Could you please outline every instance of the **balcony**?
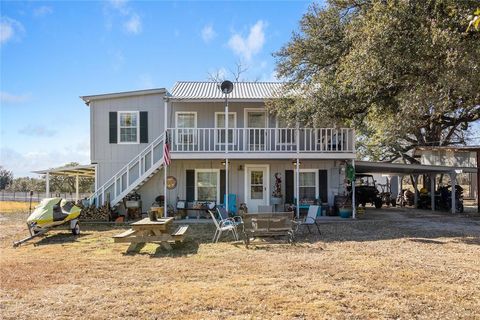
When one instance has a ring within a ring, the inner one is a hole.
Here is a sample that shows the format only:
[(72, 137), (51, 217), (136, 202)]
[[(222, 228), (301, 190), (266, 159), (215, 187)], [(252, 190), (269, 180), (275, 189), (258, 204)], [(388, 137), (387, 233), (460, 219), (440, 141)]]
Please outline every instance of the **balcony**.
[(282, 158), (300, 154), (305, 158), (331, 158), (337, 158), (343, 155), (350, 159), (355, 152), (354, 130), (350, 128), (302, 128), (298, 130), (289, 128), (236, 128), (228, 129), (228, 143), (226, 143), (226, 129), (218, 128), (169, 128), (168, 132), (170, 147), (172, 155), (179, 155), (175, 158), (183, 158), (181, 154), (195, 155), (201, 153), (211, 154), (211, 158), (222, 157), (227, 150), (230, 158), (242, 158), (242, 153), (251, 156), (255, 154), (269, 154), (271, 158)]

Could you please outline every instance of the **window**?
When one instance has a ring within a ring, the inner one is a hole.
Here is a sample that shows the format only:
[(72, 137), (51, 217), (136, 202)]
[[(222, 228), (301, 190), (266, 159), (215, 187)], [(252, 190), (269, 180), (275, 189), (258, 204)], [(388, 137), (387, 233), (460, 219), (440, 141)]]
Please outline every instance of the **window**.
[(219, 202), (220, 198), (220, 169), (195, 169), (195, 198), (200, 201), (213, 200)]
[(197, 112), (176, 112), (176, 118), (177, 144), (185, 144), (190, 145), (195, 143), (194, 139), (195, 137), (194, 132), (197, 125)]
[[(229, 139), (228, 137), (229, 144), (233, 144), (235, 140), (236, 136), (236, 130), (233, 129), (236, 128), (236, 112), (229, 112), (228, 119), (228, 125), (229, 129), (228, 131)], [(215, 112), (215, 128), (225, 128), (225, 112)], [(215, 140), (217, 144), (225, 144), (225, 130), (216, 130)]]
[(294, 145), (295, 143), (295, 134), (296, 136), (295, 128), (291, 128), (293, 127), (286, 122), (283, 118), (277, 117), (276, 125), (277, 129), (277, 131), (276, 140), (278, 144), (287, 145)]
[(119, 135), (118, 133), (119, 138), (118, 143), (131, 144), (139, 143), (139, 111), (132, 112), (120, 111), (118, 114), (118, 125)]
[(319, 198), (318, 175), (318, 170), (314, 169), (301, 169), (299, 175), (299, 197), (300, 203), (310, 202), (314, 201)]

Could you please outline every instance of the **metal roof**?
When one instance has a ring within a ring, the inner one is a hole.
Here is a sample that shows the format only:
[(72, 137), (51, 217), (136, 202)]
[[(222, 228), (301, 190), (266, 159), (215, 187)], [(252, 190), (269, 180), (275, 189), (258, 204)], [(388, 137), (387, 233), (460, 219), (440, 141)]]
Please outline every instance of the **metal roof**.
[(168, 94), (167, 90), (164, 88), (160, 88), (156, 89), (152, 89), (140, 90), (121, 92), (101, 94), (84, 96), (80, 96), (80, 98), (84, 101), (87, 106), (89, 106), (90, 102), (96, 100), (108, 99), (113, 98), (118, 98), (134, 96), (139, 96), (155, 94)]
[[(178, 100), (223, 100), (225, 97), (221, 91), (218, 82), (210, 82), (180, 81), (175, 84), (171, 93), (171, 99)], [(275, 97), (279, 93), (282, 83), (278, 82), (235, 82), (233, 90), (228, 96), (228, 100), (257, 100), (262, 101), (266, 99)]]
[(470, 167), (462, 167), (442, 166), (430, 165), (414, 164), (392, 163), (377, 162), (363, 161), (355, 161), (355, 168), (356, 172), (361, 173), (386, 173), (403, 175), (414, 174), (430, 174), (428, 173), (437, 174), (454, 172), (459, 173), (476, 173), (478, 169)]
[(48, 173), (52, 175), (57, 175), (72, 176), (91, 177), (95, 177), (95, 166), (96, 165), (93, 164), (89, 165), (82, 165), (70, 167), (62, 167), (43, 170), (35, 171), (33, 171), (33, 173), (42, 174), (46, 174)]

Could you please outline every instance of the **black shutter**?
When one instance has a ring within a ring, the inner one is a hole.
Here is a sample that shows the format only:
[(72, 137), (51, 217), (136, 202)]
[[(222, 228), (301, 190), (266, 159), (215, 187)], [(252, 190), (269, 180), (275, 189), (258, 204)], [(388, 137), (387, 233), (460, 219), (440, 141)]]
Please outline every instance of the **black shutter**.
[(115, 144), (118, 142), (117, 131), (118, 130), (117, 125), (117, 112), (109, 112), (109, 143), (113, 143)]
[(285, 173), (285, 203), (293, 204), (294, 202), (294, 174), (293, 170), (286, 170)]
[(195, 170), (186, 170), (186, 201), (189, 202), (195, 201)]
[(148, 143), (148, 112), (146, 111), (141, 111), (140, 114), (140, 122), (139, 120), (140, 126), (140, 143)]
[(323, 202), (328, 202), (328, 171), (326, 170), (319, 170), (319, 193), (320, 201)]
[(226, 186), (226, 180), (226, 170), (220, 170), (220, 204), (224, 204), (225, 200)]

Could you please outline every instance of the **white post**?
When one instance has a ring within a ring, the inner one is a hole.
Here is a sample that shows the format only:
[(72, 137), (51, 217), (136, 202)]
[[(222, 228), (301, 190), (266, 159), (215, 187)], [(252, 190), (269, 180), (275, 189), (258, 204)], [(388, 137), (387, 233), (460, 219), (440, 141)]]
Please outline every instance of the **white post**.
[(167, 217), (167, 167), (164, 163), (164, 217)]
[[(229, 111), (227, 94), (225, 94), (225, 160), (226, 178), (225, 176), (226, 183), (225, 187), (226, 192), (225, 207), (227, 213), (229, 210), (229, 190), (228, 186), (229, 178), (228, 179), (229, 173), (229, 168), (228, 170), (229, 163), (228, 159), (229, 139), (228, 141), (229, 136), (228, 133), (229, 123), (228, 111)], [(222, 199), (219, 200), (222, 201)]]
[[(355, 178), (354, 178), (351, 183), (352, 183), (352, 219), (356, 219), (356, 206), (355, 189)], [(355, 174), (355, 160), (353, 158), (352, 162), (352, 164)]]
[(299, 159), (297, 156), (296, 163), (296, 185), (295, 189), (296, 197), (296, 213), (297, 219), (299, 219), (300, 207), (299, 209), (300, 204), (299, 199), (299, 168), (300, 164)]
[(414, 208), (417, 208), (418, 206), (418, 175), (413, 175), (413, 179), (414, 195)]
[(79, 200), (79, 177), (78, 173), (75, 177), (75, 183), (76, 191), (75, 202), (78, 202)]
[[(164, 99), (164, 130), (166, 133), (168, 126), (168, 99), (166, 96)], [(153, 153), (152, 156), (153, 158)]]
[(46, 198), (50, 198), (50, 180), (49, 182), (50, 175), (48, 171), (46, 174)]
[(399, 175), (398, 178), (398, 195), (396, 196), (401, 195), (402, 198), (403, 196), (403, 191), (402, 193), (403, 185), (403, 176)]
[(436, 174), (431, 174), (430, 177), (430, 186), (431, 204), (431, 210), (434, 211), (435, 211), (435, 184)]
[(456, 212), (456, 190), (455, 185), (456, 187), (456, 174), (453, 170), (450, 175), (451, 181), (451, 210), (452, 214), (455, 214)]

